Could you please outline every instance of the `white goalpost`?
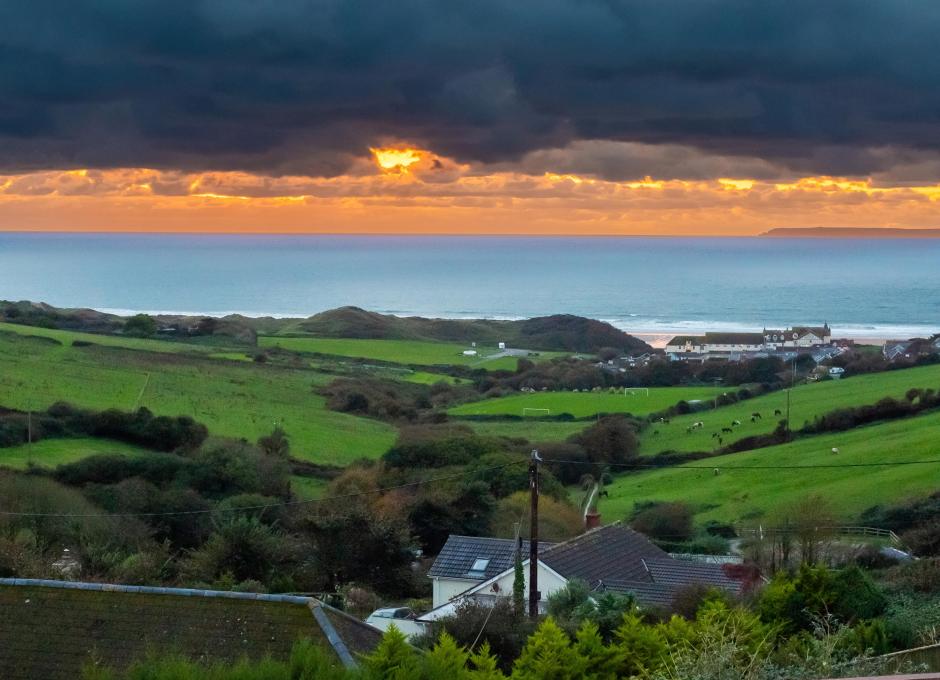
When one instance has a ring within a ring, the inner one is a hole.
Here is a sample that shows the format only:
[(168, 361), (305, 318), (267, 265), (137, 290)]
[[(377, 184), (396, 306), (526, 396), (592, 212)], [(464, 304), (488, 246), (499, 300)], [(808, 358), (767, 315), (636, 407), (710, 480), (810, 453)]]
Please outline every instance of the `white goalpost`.
[(547, 408), (535, 408), (525, 407), (522, 414), (524, 418), (525, 417), (531, 415), (551, 415), (551, 410)]
[(649, 396), (649, 388), (624, 388), (624, 396), (636, 396), (641, 394), (647, 397)]

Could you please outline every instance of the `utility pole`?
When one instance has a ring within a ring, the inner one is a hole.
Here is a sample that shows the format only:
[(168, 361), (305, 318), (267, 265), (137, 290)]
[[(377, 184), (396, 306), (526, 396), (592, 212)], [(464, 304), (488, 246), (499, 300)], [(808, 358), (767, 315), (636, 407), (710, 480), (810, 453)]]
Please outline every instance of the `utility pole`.
[(530, 546), (529, 587), (529, 616), (533, 619), (538, 619), (540, 594), (538, 588), (538, 505), (539, 491), (539, 464), (541, 460), (536, 449), (531, 454), (529, 469), (530, 501)]

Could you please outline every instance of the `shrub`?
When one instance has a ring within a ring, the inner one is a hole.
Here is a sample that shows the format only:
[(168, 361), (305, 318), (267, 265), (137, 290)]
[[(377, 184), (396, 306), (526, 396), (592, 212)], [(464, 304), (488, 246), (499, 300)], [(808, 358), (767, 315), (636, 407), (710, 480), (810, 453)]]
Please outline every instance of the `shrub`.
[(128, 319), (124, 325), (124, 334), (137, 337), (151, 337), (156, 333), (157, 327), (155, 319), (147, 314), (136, 314)]
[(607, 416), (600, 418), (597, 422), (571, 438), (570, 442), (580, 445), (587, 453), (589, 461), (616, 464), (623, 464), (636, 458), (639, 454), (639, 443), (636, 434), (636, 426), (632, 421), (622, 416)]
[(689, 540), (693, 534), (693, 528), (692, 523), (693, 513), (690, 507), (683, 503), (674, 502), (670, 503), (654, 503), (636, 509), (630, 521), (631, 526), (636, 530), (655, 539), (674, 542), (685, 541)]

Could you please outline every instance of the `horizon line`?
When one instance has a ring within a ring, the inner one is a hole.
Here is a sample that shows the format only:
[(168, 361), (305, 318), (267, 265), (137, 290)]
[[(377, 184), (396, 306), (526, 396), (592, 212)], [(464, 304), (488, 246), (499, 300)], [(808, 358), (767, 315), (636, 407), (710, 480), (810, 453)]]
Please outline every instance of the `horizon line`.
[(454, 237), (516, 238), (633, 238), (656, 239), (683, 238), (733, 239), (785, 239), (789, 238), (844, 239), (886, 238), (892, 236), (898, 239), (927, 239), (940, 238), (940, 229), (932, 227), (774, 227), (758, 233), (738, 234), (716, 233), (669, 233), (665, 234), (635, 233), (593, 233), (465, 232), (443, 231), (439, 232), (397, 231), (299, 231), (199, 230), (127, 229), (5, 229), (0, 226), (0, 234), (101, 235), (158, 235), (226, 236), (371, 237)]

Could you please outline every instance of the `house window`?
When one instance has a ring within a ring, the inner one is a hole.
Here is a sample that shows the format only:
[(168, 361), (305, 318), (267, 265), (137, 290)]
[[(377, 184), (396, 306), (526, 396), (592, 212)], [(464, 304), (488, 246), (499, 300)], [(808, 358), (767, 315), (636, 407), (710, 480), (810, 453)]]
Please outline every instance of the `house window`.
[(476, 558), (471, 567), (467, 575), (471, 577), (483, 577), (490, 561), (488, 558)]

